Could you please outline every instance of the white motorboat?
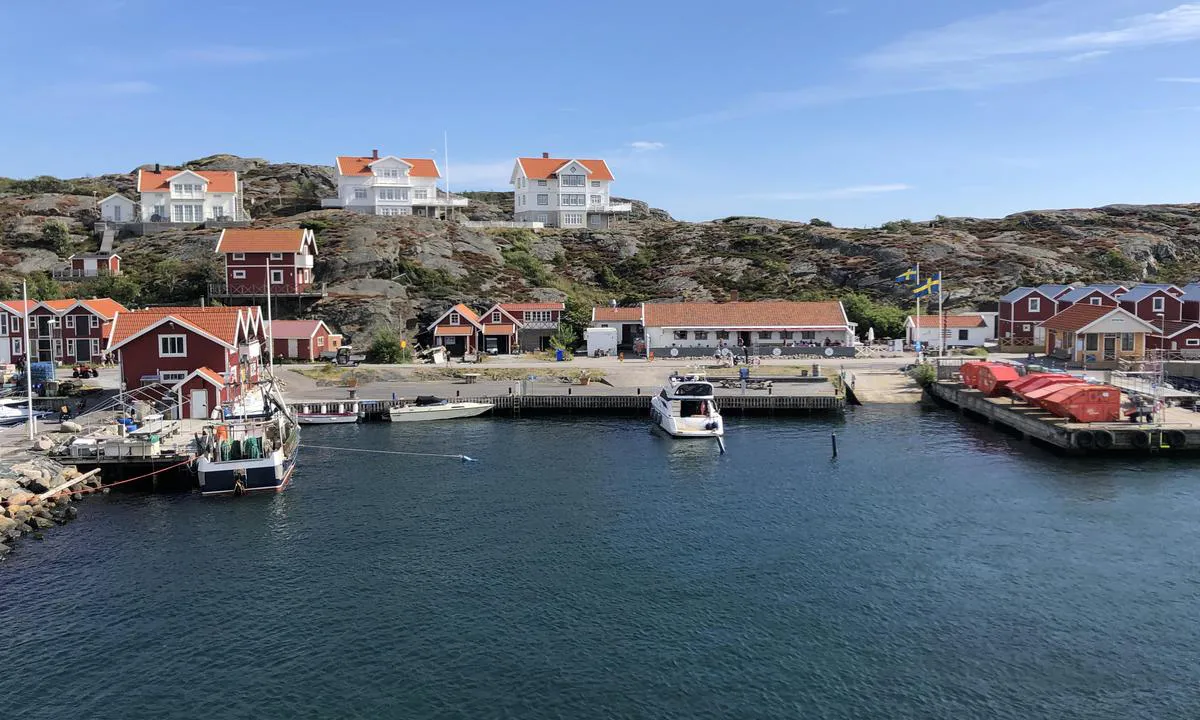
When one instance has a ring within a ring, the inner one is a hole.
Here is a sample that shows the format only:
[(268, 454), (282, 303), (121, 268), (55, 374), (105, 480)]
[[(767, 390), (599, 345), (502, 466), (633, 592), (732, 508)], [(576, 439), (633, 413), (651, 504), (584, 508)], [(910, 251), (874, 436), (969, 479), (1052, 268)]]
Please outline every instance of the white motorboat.
[(408, 403), (395, 407), (390, 408), (388, 417), (391, 422), (414, 422), (453, 419), (476, 417), (491, 410), (494, 406), (489, 403), (467, 402), (453, 402), (430, 396), (419, 396), (414, 403)]
[[(5, 427), (24, 423), (28, 421), (29, 417), (29, 411), (25, 405), (26, 401), (22, 400), (8, 400), (0, 402), (0, 427)], [(41, 419), (52, 413), (41, 411), (34, 411), (32, 416), (36, 419)]]
[(664, 431), (673, 437), (682, 438), (720, 438), (724, 435), (723, 421), (714, 398), (714, 386), (701, 375), (673, 376), (668, 384), (655, 396), (651, 398), (651, 413), (655, 423)]
[(299, 406), (296, 413), (298, 421), (302, 425), (349, 424), (357, 423), (361, 418), (361, 412), (358, 400), (348, 401), (317, 403), (306, 403)]

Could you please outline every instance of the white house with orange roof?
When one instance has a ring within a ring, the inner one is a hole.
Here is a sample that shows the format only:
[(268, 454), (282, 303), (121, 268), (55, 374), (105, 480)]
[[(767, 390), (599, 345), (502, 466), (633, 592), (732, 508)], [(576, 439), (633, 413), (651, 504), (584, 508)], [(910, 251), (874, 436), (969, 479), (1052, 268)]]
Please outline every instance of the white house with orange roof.
[(614, 177), (605, 160), (595, 159), (551, 158), (547, 152), (539, 158), (517, 157), (509, 182), (514, 186), (514, 220), (521, 222), (540, 222), (552, 227), (601, 229), (609, 227), (617, 214), (631, 212), (631, 202), (612, 202), (610, 190)]
[(853, 357), (854, 351), (855, 326), (849, 321), (840, 301), (811, 302), (769, 301), (731, 302), (720, 303), (700, 302), (644, 303), (641, 307), (647, 349), (659, 357), (683, 357), (712, 354), (716, 349), (728, 348), (734, 352), (773, 356), (796, 355), (813, 355), (829, 357)]
[(136, 205), (123, 195), (113, 194), (98, 202), (102, 220), (114, 222), (202, 223), (209, 221), (245, 221), (250, 219), (244, 209), (242, 184), (236, 171), (197, 170), (164, 168), (157, 164), (152, 169), (142, 168), (137, 171), (136, 189), (141, 198)]
[(336, 160), (337, 182), (337, 198), (322, 199), (322, 207), (340, 208), (361, 213), (388, 216), (413, 215), (428, 217), (444, 217), (449, 207), (465, 207), (468, 203), (466, 198), (446, 197), (446, 193), (439, 191), (437, 184), (442, 175), (435, 161), (427, 158), (403, 158), (392, 155), (380, 156), (378, 150), (373, 150), (371, 156), (338, 156)]

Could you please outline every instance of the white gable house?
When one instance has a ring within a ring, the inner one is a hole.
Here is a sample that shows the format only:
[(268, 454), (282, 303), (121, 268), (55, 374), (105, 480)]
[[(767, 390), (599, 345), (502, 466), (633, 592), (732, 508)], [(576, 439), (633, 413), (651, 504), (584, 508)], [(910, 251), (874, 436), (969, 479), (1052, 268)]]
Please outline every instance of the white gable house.
[(138, 169), (137, 190), (140, 194), (140, 213), (142, 222), (200, 223), (211, 221), (243, 221), (251, 219), (244, 210), (242, 186), (235, 171), (172, 169), (155, 165), (153, 169)]
[(611, 226), (615, 214), (631, 212), (631, 203), (613, 203), (610, 194), (610, 186), (614, 178), (605, 160), (551, 158), (547, 152), (539, 158), (517, 158), (509, 181), (514, 187), (514, 219), (523, 222), (540, 222), (552, 227), (605, 228)]
[(340, 156), (336, 157), (337, 183), (337, 197), (322, 200), (322, 206), (340, 208), (362, 213), (388, 216), (413, 215), (428, 217), (444, 217), (450, 207), (466, 207), (468, 202), (466, 198), (449, 197), (436, 186), (442, 175), (434, 160), (426, 158), (402, 158), (391, 155), (381, 157), (375, 149), (370, 157)]
[(100, 212), (102, 221), (118, 223), (131, 222), (139, 220), (139, 206), (134, 201), (119, 193), (115, 193), (97, 202), (97, 206)]

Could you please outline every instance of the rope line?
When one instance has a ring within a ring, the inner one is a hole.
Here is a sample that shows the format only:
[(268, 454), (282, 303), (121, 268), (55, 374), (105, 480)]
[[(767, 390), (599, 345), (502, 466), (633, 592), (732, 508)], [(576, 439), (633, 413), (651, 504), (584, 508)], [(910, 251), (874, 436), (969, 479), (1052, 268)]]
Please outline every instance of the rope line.
[(58, 498), (56, 497), (68, 496), (77, 492), (84, 494), (98, 492), (113, 487), (129, 483), (169, 471), (190, 463), (198, 457), (194, 455), (187, 459), (178, 463), (131, 478), (126, 479), (96, 488), (80, 488), (76, 490), (67, 489), (53, 495), (46, 499)]
[(460, 460), (464, 462), (477, 462), (476, 460), (465, 455), (411, 452), (339, 447), (332, 446), (312, 445), (303, 444), (299, 447), (309, 449), (320, 449), (347, 452), (354, 452), (380, 454), (410, 456), (427, 457), (453, 459)]

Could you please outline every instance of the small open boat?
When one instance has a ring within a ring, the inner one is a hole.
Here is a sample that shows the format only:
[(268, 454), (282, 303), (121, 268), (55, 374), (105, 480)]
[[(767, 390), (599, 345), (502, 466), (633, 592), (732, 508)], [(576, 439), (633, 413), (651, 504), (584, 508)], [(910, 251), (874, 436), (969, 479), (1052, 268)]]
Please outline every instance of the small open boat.
[(318, 403), (305, 403), (299, 407), (296, 414), (298, 421), (301, 425), (349, 424), (358, 422), (362, 416), (358, 400)]
[(412, 403), (406, 403), (396, 407), (390, 408), (388, 417), (391, 422), (412, 422), (467, 418), (478, 416), (491, 410), (494, 406), (489, 403), (467, 402), (452, 402), (432, 396), (420, 396)]

